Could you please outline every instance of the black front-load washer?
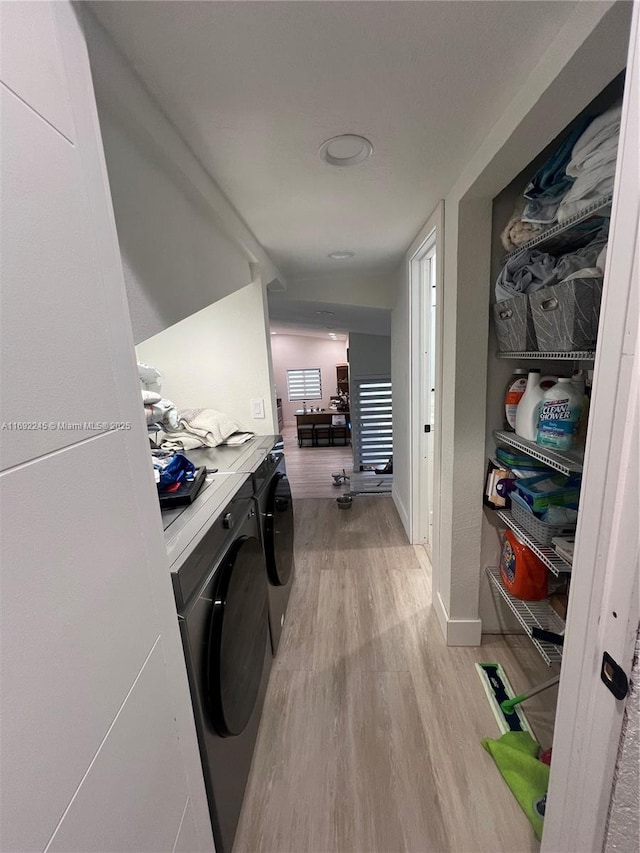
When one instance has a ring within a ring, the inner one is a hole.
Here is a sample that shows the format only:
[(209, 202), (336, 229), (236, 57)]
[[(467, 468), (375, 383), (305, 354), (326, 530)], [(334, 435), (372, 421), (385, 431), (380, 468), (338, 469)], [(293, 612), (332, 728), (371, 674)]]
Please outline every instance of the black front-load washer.
[(274, 656), (277, 650), (285, 619), (286, 610), (294, 579), (294, 518), (292, 494), (286, 471), (284, 455), (277, 445), (269, 454), (254, 473), (255, 498), (260, 520), (261, 534), (267, 568), (268, 579), (269, 619), (271, 642)]
[(268, 614), (268, 584), (251, 477), (244, 474), (236, 474), (242, 486), (231, 501), (216, 516), (204, 536), (181, 567), (172, 574), (206, 788), (217, 853), (231, 853), (250, 767), (272, 660)]

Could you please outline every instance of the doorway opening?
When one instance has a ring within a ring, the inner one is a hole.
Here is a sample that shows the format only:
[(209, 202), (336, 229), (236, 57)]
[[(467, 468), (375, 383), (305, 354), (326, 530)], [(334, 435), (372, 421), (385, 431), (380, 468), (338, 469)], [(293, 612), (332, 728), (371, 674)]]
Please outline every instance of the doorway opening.
[(434, 567), (436, 563), (440, 496), (439, 484), (440, 474), (439, 458), (441, 437), (439, 427), (441, 390), (442, 302), (441, 292), (442, 236), (442, 213), (440, 208), (430, 220), (410, 261), (411, 301), (415, 308), (412, 312), (412, 376), (411, 380), (412, 402), (411, 420), (412, 428), (412, 543), (423, 545)]

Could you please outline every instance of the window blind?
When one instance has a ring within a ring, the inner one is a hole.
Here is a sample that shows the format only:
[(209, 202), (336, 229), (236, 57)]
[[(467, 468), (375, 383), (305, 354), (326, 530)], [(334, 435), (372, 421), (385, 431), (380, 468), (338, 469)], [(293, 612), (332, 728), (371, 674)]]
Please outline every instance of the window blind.
[(287, 371), (288, 394), (288, 401), (297, 401), (318, 400), (322, 399), (321, 378), (321, 372), (320, 368), (312, 368), (310, 369), (296, 369)]
[(353, 418), (356, 424), (354, 439), (355, 455), (355, 463), (360, 470), (386, 464), (393, 453), (392, 399), (391, 380), (380, 378), (355, 381), (355, 392), (352, 396), (351, 406)]

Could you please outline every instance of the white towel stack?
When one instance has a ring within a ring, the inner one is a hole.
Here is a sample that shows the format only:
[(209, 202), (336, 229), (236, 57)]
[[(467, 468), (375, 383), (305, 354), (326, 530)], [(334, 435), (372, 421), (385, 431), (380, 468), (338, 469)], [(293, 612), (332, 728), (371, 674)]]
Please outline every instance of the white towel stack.
[(185, 409), (180, 412), (178, 425), (176, 429), (167, 430), (161, 445), (163, 449), (182, 450), (191, 450), (200, 447), (215, 447), (221, 444), (239, 429), (239, 424), (232, 418), (224, 413), (209, 409)]
[(573, 148), (572, 157), (566, 168), (566, 173), (576, 179), (561, 203), (557, 213), (558, 223), (564, 222), (613, 190), (621, 119), (621, 106), (617, 105), (599, 116), (592, 121)]

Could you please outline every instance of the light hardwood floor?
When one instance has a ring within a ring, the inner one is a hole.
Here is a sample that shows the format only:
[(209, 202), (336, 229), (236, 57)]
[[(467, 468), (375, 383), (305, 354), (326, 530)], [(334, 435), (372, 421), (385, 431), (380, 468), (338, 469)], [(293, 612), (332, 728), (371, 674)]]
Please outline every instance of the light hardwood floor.
[(349, 474), (353, 468), (352, 446), (321, 447), (298, 446), (296, 426), (286, 426), (282, 429), (288, 478), (291, 486), (294, 499), (307, 498), (335, 498), (349, 489), (348, 485), (341, 488), (333, 487), (332, 473), (344, 470)]
[[(446, 648), (432, 610), (430, 574), (424, 550), (409, 545), (390, 497), (358, 497), (349, 511), (340, 511), (332, 500), (314, 499), (296, 501), (296, 577), (279, 652), (273, 667), (234, 853), (377, 853), (449, 851), (453, 853), (512, 853), (537, 850), (531, 829), (488, 754), (480, 746), (481, 737), (500, 735), (474, 668), (474, 661), (502, 662), (517, 692), (549, 677), (549, 671), (525, 637), (487, 637), (482, 649)], [(527, 714), (543, 747), (551, 744), (552, 698), (548, 693), (527, 704)]]

